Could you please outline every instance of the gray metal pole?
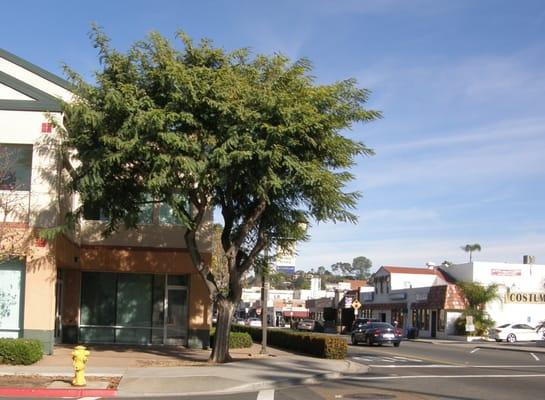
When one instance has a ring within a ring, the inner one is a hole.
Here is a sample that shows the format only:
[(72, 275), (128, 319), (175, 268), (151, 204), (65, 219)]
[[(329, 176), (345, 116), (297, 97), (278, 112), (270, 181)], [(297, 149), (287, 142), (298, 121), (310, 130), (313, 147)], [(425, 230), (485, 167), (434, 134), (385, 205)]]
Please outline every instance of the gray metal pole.
[[(268, 289), (269, 283), (267, 280), (267, 274), (265, 270), (262, 273), (262, 289), (261, 287), (262, 297), (261, 301), (262, 303), (262, 346), (259, 354), (267, 354), (267, 327), (268, 319), (267, 321), (268, 313), (268, 309), (267, 305), (268, 301)], [(266, 247), (265, 252), (265, 256), (266, 268), (268, 271), (268, 250)]]

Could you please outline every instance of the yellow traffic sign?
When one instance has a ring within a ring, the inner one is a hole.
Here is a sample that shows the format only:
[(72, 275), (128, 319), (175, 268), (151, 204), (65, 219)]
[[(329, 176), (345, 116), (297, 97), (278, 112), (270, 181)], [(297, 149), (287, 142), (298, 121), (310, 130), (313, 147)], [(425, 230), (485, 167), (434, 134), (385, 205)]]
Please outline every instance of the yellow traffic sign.
[(357, 310), (362, 306), (360, 302), (356, 299), (352, 302), (351, 306), (355, 309)]

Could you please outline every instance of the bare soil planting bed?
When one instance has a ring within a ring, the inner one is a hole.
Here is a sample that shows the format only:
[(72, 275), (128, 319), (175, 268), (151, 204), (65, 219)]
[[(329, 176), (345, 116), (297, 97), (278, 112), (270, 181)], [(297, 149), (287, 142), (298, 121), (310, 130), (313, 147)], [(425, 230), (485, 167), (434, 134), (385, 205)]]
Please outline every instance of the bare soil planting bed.
[[(6, 376), (0, 376), (0, 387), (34, 388), (47, 388), (55, 382), (60, 382), (70, 384), (72, 379), (71, 377), (61, 376), (51, 376), (29, 375), (8, 375)], [(107, 382), (108, 384), (107, 389), (117, 389), (121, 377), (87, 377), (86, 379), (89, 384), (93, 382)], [(81, 389), (86, 387), (77, 387)]]

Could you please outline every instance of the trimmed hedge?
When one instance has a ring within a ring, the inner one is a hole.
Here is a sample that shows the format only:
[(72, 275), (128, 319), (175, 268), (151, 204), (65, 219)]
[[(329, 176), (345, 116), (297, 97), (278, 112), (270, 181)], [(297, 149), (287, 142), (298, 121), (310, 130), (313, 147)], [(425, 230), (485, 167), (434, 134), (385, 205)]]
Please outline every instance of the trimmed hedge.
[[(247, 348), (251, 347), (253, 343), (250, 334), (243, 332), (230, 332), (229, 337), (229, 348), (232, 349), (243, 348)], [(210, 347), (214, 348), (215, 336), (215, 329), (210, 330)]]
[(39, 341), (30, 339), (0, 339), (0, 364), (29, 365), (34, 363), (42, 359), (43, 355), (42, 345)]
[[(267, 341), (270, 345), (277, 347), (323, 358), (334, 359), (343, 359), (347, 356), (348, 346), (346, 340), (341, 337), (321, 334), (309, 333), (303, 333), (280, 329), (267, 329), (268, 334)], [(232, 325), (232, 331), (241, 332), (246, 332), (250, 334), (254, 342), (261, 342), (262, 338), (262, 332), (261, 328), (249, 327), (238, 325)]]

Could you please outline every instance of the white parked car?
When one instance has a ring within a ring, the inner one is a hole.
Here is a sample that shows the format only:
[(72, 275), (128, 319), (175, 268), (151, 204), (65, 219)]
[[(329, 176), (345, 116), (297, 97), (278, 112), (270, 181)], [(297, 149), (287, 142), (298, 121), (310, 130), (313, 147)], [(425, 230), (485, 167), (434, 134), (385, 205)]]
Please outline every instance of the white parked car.
[(246, 325), (252, 327), (261, 327), (262, 325), (261, 319), (259, 318), (250, 318), (246, 321)]
[(505, 340), (508, 342), (513, 343), (517, 341), (533, 341), (541, 339), (543, 333), (536, 331), (535, 327), (522, 323), (516, 324), (504, 324), (490, 330), (489, 333), (489, 337), (499, 342)]

